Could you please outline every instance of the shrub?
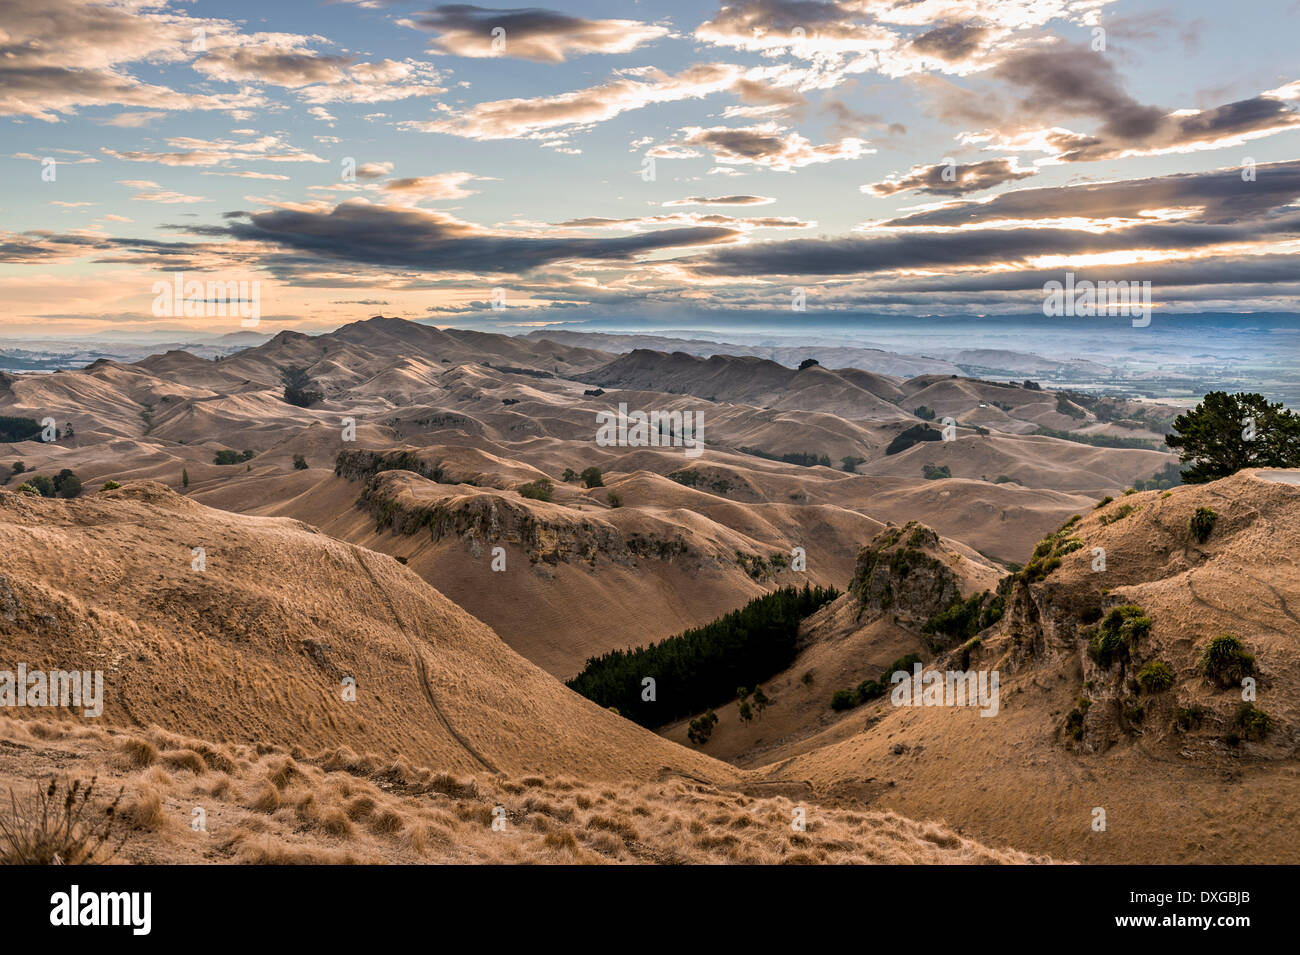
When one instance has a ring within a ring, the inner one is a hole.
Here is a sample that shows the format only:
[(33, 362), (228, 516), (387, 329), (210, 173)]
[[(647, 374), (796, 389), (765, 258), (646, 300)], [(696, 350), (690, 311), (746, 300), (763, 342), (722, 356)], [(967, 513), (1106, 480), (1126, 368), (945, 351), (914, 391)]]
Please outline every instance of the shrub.
[(889, 455), (899, 453), (919, 442), (943, 440), (941, 432), (924, 424), (917, 424), (899, 433), (886, 448), (884, 454)]
[(552, 482), (547, 478), (543, 477), (520, 486), (517, 490), (522, 497), (547, 502), (552, 501)]
[(566, 468), (562, 475), (562, 481), (566, 483), (570, 483), (578, 478), (578, 474), (571, 468)]
[(963, 600), (959, 596), (946, 608), (931, 618), (923, 627), (923, 632), (927, 634), (939, 634), (952, 639), (966, 639), (974, 635), (980, 628), (981, 611), (985, 601), (990, 597), (986, 590)]
[(1109, 668), (1115, 660), (1127, 661), (1140, 642), (1149, 632), (1153, 622), (1138, 605), (1129, 604), (1113, 608), (1092, 635), (1089, 646), (1092, 657), (1102, 667)]
[(1109, 495), (1104, 497), (1094, 506), (1094, 510), (1099, 509), (1112, 502), (1115, 499)]
[(1175, 712), (1174, 726), (1177, 730), (1185, 732), (1199, 729), (1204, 715), (1204, 708), (1199, 705), (1194, 704), (1186, 707), (1178, 707)]
[(936, 413), (933, 408), (923, 405), (914, 409), (914, 415), (926, 421), (931, 421), (935, 419)]
[(819, 361), (813, 358), (807, 358), (802, 361), (798, 367), (799, 371), (805, 370), (808, 368), (819, 365)]
[(837, 712), (853, 708), (858, 704), (853, 691), (841, 689), (834, 692), (831, 699), (830, 705), (831, 709)]
[(923, 465), (923, 475), (925, 479), (930, 480), (951, 478), (951, 472), (948, 465), (937, 466), (928, 463)]
[[(894, 661), (884, 669), (877, 680), (868, 679), (863, 681), (852, 690), (839, 690), (833, 694), (831, 702), (832, 710), (841, 710), (853, 708), (885, 694), (888, 690), (893, 674), (900, 670), (910, 673), (914, 664), (922, 661), (917, 654), (910, 654)], [(806, 678), (804, 682), (812, 682)]]
[(1189, 531), (1197, 543), (1204, 543), (1212, 533), (1218, 514), (1212, 509), (1204, 507), (1198, 507), (1189, 521)]
[(14, 462), (11, 467), (12, 473), (14, 476), (23, 473), (26, 469), (24, 462), (20, 460)]
[(293, 457), (293, 466), (295, 470), (304, 470), (310, 467), (302, 454), (295, 454)]
[(102, 491), (106, 491), (120, 488), (122, 485), (118, 482), (114, 480), (109, 480), (103, 484), (100, 490)]
[(68, 499), (78, 497), (82, 490), (82, 483), (75, 473), (69, 469), (64, 468), (53, 478), (53, 486), (57, 495)]
[(688, 737), (690, 741), (701, 746), (707, 743), (715, 726), (718, 722), (718, 717), (713, 710), (709, 709), (701, 716), (691, 721), (688, 727)]
[(1239, 639), (1233, 635), (1226, 633), (1212, 639), (1206, 647), (1198, 661), (1198, 668), (1205, 677), (1223, 688), (1237, 684), (1254, 671), (1255, 658), (1247, 652)]
[(1139, 509), (1137, 505), (1129, 504), (1124, 504), (1110, 512), (1102, 515), (1099, 518), (1100, 523), (1107, 526), (1125, 518)]
[(219, 465), (231, 465), (244, 462), (250, 460), (256, 453), (251, 450), (246, 450), (241, 453), (230, 450), (219, 450), (214, 457), (214, 464)]
[(14, 490), (18, 493), (35, 496), (40, 496), (40, 491), (30, 483), (25, 482)]
[(42, 475), (37, 475), (30, 478), (25, 486), (29, 486), (35, 489), (41, 496), (49, 498), (54, 497), (56, 492), (54, 484), (50, 477)]
[(1142, 667), (1138, 674), (1137, 679), (1142, 688), (1149, 692), (1156, 693), (1162, 692), (1170, 688), (1174, 682), (1174, 673), (1168, 665), (1161, 661), (1151, 661)]
[(860, 464), (866, 463), (866, 459), (861, 457), (849, 455), (842, 458), (841, 461), (843, 468), (846, 472), (856, 473), (856, 467)]
[(121, 790), (111, 804), (99, 811), (91, 808), (96, 782), (94, 777), (85, 787), (79, 780), (63, 784), (64, 793), (60, 797), (58, 781), (52, 777), (47, 787), (38, 790), (30, 800), (21, 800), (10, 790), (8, 813), (0, 812), (0, 863), (23, 865), (82, 865), (103, 863), (115, 854), (125, 837), (114, 846), (109, 841), (114, 820), (122, 795)]
[(610, 492), (607, 496), (606, 501), (607, 505), (612, 508), (618, 508), (623, 506), (623, 498), (616, 492)]
[(1064, 727), (1067, 736), (1076, 741), (1082, 739), (1084, 731), (1087, 712), (1093, 702), (1087, 698), (1081, 698), (1076, 706), (1067, 715)]
[(1238, 713), (1237, 723), (1246, 739), (1254, 741), (1262, 741), (1268, 734), (1273, 727), (1273, 721), (1265, 712), (1257, 708), (1251, 703), (1243, 703)]
[(585, 468), (581, 473), (580, 478), (587, 488), (603, 487), (603, 477), (600, 468), (593, 466)]

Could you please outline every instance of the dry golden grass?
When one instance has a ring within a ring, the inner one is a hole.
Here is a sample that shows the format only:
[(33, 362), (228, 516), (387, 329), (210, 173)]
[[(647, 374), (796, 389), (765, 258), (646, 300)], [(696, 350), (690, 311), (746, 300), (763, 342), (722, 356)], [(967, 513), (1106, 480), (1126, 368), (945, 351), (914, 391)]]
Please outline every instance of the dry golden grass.
[[(50, 767), (72, 760), (126, 790), (119, 816), (128, 836), (116, 862), (227, 862), (247, 864), (490, 863), (595, 864), (824, 864), (1025, 863), (1051, 860), (983, 846), (933, 822), (915, 822), (887, 812), (854, 812), (776, 797), (754, 797), (678, 777), (656, 782), (582, 783), (565, 777), (488, 775), (462, 776), (413, 767), (404, 761), (364, 756), (338, 748), (312, 754), (259, 745), (222, 747), (152, 729), (137, 735), (70, 722), (2, 719), (0, 736), (20, 758), (4, 763), (0, 786), (37, 778)], [(123, 755), (149, 753), (151, 746), (160, 756), (144, 769), (124, 764)], [(191, 826), (197, 808), (205, 814), (206, 830)], [(795, 830), (796, 808), (805, 811), (806, 830)], [(214, 761), (228, 768), (207, 769)]]

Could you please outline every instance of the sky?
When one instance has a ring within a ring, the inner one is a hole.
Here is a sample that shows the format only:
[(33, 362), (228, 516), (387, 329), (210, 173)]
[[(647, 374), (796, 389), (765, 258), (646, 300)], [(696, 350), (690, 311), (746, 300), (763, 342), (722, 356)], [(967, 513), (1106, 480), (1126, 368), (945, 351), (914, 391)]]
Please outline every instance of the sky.
[(1087, 0), (762, 0), (735, 3), (607, 2), (517, 9), (390, 2), (216, 2), (8, 0), (0, 7), (0, 337), (75, 337), (175, 329), (214, 333), (240, 330), (241, 318), (160, 304), (159, 281), (248, 281), (261, 332), (325, 330), (378, 313), (448, 325), (519, 329), (589, 319), (699, 326), (709, 315), (788, 314), (792, 330), (820, 315), (1027, 314), (1042, 309), (1045, 283), (1065, 279), (1151, 282), (1155, 313), (1300, 311), (1300, 0), (1240, 4)]

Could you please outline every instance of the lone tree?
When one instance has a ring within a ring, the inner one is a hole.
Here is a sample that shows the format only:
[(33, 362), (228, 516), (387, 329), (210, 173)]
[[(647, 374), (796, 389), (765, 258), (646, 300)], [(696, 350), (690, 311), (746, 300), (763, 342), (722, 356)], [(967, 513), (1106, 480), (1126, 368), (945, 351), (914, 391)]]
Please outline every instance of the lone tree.
[(1182, 472), (1183, 481), (1190, 484), (1204, 483), (1228, 476), (1244, 468), (1257, 467), (1300, 468), (1300, 416), (1285, 409), (1281, 403), (1269, 403), (1261, 394), (1210, 392), (1196, 408), (1177, 417), (1173, 423), (1174, 433), (1166, 436), (1166, 445), (1179, 451), (1181, 464), (1188, 465)]
[(323, 393), (312, 388), (312, 382), (306, 368), (294, 366), (281, 369), (280, 375), (285, 386), (283, 397), (287, 403), (301, 407), (307, 407), (323, 399)]
[(71, 469), (63, 468), (53, 479), (53, 488), (58, 495), (65, 498), (74, 498), (79, 496), (82, 490), (82, 483), (77, 475)]
[(814, 366), (819, 366), (819, 361), (813, 358), (805, 358), (800, 364), (798, 368), (801, 371)]

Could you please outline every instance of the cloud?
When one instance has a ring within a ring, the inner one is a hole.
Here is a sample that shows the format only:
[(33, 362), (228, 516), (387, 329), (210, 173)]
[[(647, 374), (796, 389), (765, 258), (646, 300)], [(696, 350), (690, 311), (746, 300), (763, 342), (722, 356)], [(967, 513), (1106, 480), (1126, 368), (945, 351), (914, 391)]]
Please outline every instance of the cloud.
[(1111, 222), (1161, 221), (1161, 210), (1179, 210), (1180, 221), (1194, 220), (1209, 223), (1228, 223), (1252, 220), (1261, 216), (1282, 214), (1286, 206), (1300, 199), (1300, 160), (1256, 165), (1251, 171), (1255, 179), (1244, 179), (1241, 166), (1198, 173), (1028, 189), (1007, 192), (987, 200), (958, 202), (897, 217), (879, 224), (879, 228), (956, 229), (984, 224), (1013, 222), (1029, 225), (1070, 220), (1101, 223)]
[(202, 110), (246, 108), (263, 104), (262, 98), (249, 90), (226, 94), (185, 94), (160, 85), (143, 82), (124, 71), (127, 64), (146, 61), (157, 66), (187, 61), (196, 28), (212, 35), (235, 29), (229, 22), (160, 11), (158, 2), (90, 3), (79, 0), (6, 0), (0, 37), (0, 115), (26, 116), (53, 123), (85, 106), (121, 105), (168, 110)]
[[(1194, 222), (1153, 223), (1106, 231), (1052, 227), (1026, 229), (974, 228), (938, 233), (922, 230), (907, 230), (879, 236), (824, 239), (799, 239), (719, 250), (693, 262), (691, 267), (701, 275), (724, 277), (784, 275), (867, 275), (908, 270), (1015, 269), (1045, 257), (1068, 259), (1101, 254), (1130, 254), (1138, 250), (1156, 250), (1165, 257), (1228, 246), (1254, 245), (1266, 249), (1269, 242), (1290, 241), (1300, 235), (1300, 214), (1292, 214), (1243, 223), (1217, 224)], [(1133, 268), (1148, 269), (1149, 261)]]
[(689, 67), (674, 76), (649, 67), (618, 72), (611, 80), (597, 86), (546, 97), (506, 99), (480, 103), (445, 119), (430, 121), (409, 121), (401, 124), (402, 128), (449, 134), (477, 140), (555, 137), (562, 129), (606, 121), (622, 113), (656, 103), (671, 102), (703, 97), (729, 88), (742, 76), (742, 68), (727, 64), (704, 64)]
[[(938, 94), (940, 112), (948, 118), (964, 117), (993, 125), (991, 129), (962, 136), (965, 143), (985, 143), (989, 149), (1045, 152), (1054, 162), (1092, 162), (1126, 157), (1181, 153), (1236, 145), (1300, 126), (1300, 113), (1288, 106), (1284, 88), (1212, 108), (1174, 110), (1142, 103), (1126, 91), (1112, 59), (1083, 47), (1056, 42), (1010, 52), (988, 74), (1010, 86), (1011, 104), (1002, 104), (981, 92), (932, 87)], [(1068, 117), (1094, 119), (1098, 124), (1092, 133), (1079, 133), (1060, 125)]]
[(140, 128), (150, 125), (166, 116), (166, 112), (148, 110), (122, 113), (114, 117), (100, 121), (103, 125), (124, 128)]
[(562, 228), (583, 229), (638, 229), (668, 225), (713, 225), (744, 230), (761, 228), (768, 229), (804, 229), (815, 228), (818, 223), (803, 220), (793, 217), (736, 217), (720, 214), (690, 213), (676, 213), (676, 214), (621, 218), (588, 217), (564, 221), (555, 225)]
[(770, 204), (776, 201), (773, 197), (746, 195), (730, 195), (715, 197), (703, 197), (697, 196), (663, 202), (662, 205), (668, 207), (674, 206), (697, 205), (761, 205)]
[(955, 62), (968, 59), (982, 48), (982, 41), (990, 35), (989, 27), (968, 23), (946, 23), (914, 38), (910, 41), (912, 48), (923, 54), (935, 56), (947, 62)]
[(855, 159), (875, 151), (867, 148), (864, 140), (852, 137), (817, 146), (796, 132), (785, 130), (773, 122), (743, 127), (688, 127), (681, 130), (680, 146), (702, 146), (710, 150), (715, 162), (728, 166), (749, 164), (780, 171), (788, 171), (808, 165), (844, 159)]
[(190, 204), (210, 201), (208, 199), (184, 194), (164, 189), (158, 183), (146, 180), (120, 180), (120, 184), (136, 191), (131, 198), (136, 201), (146, 201), (167, 204)]
[(629, 236), (608, 238), (522, 237), (494, 232), (443, 213), (413, 208), (376, 205), (355, 198), (332, 207), (295, 207), (243, 214), (243, 220), (219, 227), (192, 227), (196, 234), (228, 237), (277, 247), (292, 255), (285, 263), (290, 265), (332, 260), (432, 273), (517, 273), (560, 262), (588, 261), (626, 264), (647, 253), (729, 242), (741, 235), (736, 229), (713, 227), (676, 228)]
[(961, 195), (1037, 175), (1037, 170), (1020, 168), (1015, 157), (971, 163), (944, 163), (926, 166), (914, 166), (903, 176), (893, 177), (860, 187), (862, 192), (870, 192), (880, 196), (889, 196), (908, 191), (940, 196)]
[(208, 78), (222, 82), (273, 85), (297, 91), (301, 100), (319, 105), (336, 102), (372, 103), (435, 95), (446, 91), (439, 72), (432, 64), (410, 59), (361, 62), (352, 54), (326, 54), (313, 49), (311, 45), (329, 43), (325, 37), (275, 33), (220, 33), (206, 39), (204, 54), (194, 61), (193, 68)]
[(513, 57), (545, 63), (561, 63), (571, 56), (590, 54), (616, 54), (629, 52), (669, 34), (667, 27), (630, 20), (593, 20), (536, 8), (503, 10), (466, 5), (448, 5), (438, 7), (398, 22), (403, 25), (438, 33), (430, 48), (433, 52), (471, 58)]
[(355, 169), (356, 178), (363, 180), (375, 180), (391, 174), (395, 165), (389, 161), (363, 163)]
[(395, 194), (397, 198), (405, 198), (417, 201), (422, 199), (439, 200), (461, 199), (477, 194), (477, 190), (465, 189), (466, 184), (480, 178), (471, 173), (457, 171), (430, 176), (396, 179), (390, 180), (382, 185), (382, 191)]
[(323, 158), (287, 145), (275, 136), (262, 136), (255, 140), (243, 142), (230, 140), (207, 140), (189, 137), (171, 137), (164, 140), (171, 149), (167, 151), (146, 151), (142, 150), (120, 151), (101, 146), (101, 152), (120, 160), (136, 162), (151, 162), (169, 166), (212, 166), (232, 161), (253, 159), (272, 162), (301, 162), (324, 163)]

